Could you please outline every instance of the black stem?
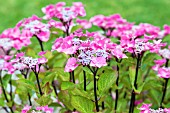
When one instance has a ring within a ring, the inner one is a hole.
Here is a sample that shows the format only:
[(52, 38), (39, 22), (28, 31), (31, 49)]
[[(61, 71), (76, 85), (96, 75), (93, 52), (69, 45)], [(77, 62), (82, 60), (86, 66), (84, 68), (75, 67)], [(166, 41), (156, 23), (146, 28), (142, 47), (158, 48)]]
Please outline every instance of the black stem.
[[(170, 78), (164, 78), (165, 82), (164, 84), (163, 93), (160, 105), (160, 108), (163, 108), (163, 106), (162, 106), (166, 93), (168, 83), (169, 79)], [(166, 63), (165, 66), (167, 69), (168, 65), (169, 59), (166, 59)]]
[[(1, 74), (0, 76), (0, 80), (3, 93), (5, 98), (8, 103), (9, 101), (6, 94), (4, 86), (2, 81)], [(1, 72), (1, 71), (0, 70), (0, 72)]]
[(97, 95), (97, 79), (96, 78), (97, 70), (93, 72), (94, 78), (94, 93), (95, 99), (96, 111), (99, 112), (99, 109)]
[(69, 72), (70, 78), (69, 77), (71, 83), (72, 81), (72, 72)]
[[(140, 64), (140, 59), (141, 61), (140, 54), (138, 54), (137, 57), (137, 63), (136, 68), (135, 77), (134, 86), (137, 91), (137, 81), (138, 75), (138, 71)], [(134, 111), (135, 95), (136, 96), (134, 89), (132, 90), (131, 101), (130, 106), (129, 113), (133, 113)]]
[[(42, 96), (43, 94), (40, 86), (39, 77), (38, 79), (39, 69), (37, 74), (36, 69), (36, 65), (35, 67), (35, 71), (34, 69), (32, 69), (36, 77), (37, 82), (40, 95)], [(40, 69), (40, 66), (39, 67)]]
[(11, 102), (13, 100), (12, 93), (12, 82), (11, 77), (9, 82), (10, 86), (10, 92)]
[[(0, 81), (2, 89), (2, 91), (6, 100), (7, 104), (9, 101), (6, 94), (4, 86), (2, 81), (1, 74), (1, 70), (0, 73)], [(12, 113), (14, 113), (13, 109), (11, 108), (13, 107), (9, 107)]]
[(41, 49), (41, 51), (44, 51), (43, 42), (36, 36), (37, 39), (40, 45)]
[(29, 93), (28, 92), (28, 97), (30, 105), (31, 106), (32, 106), (31, 97)]
[(42, 96), (43, 94), (41, 89), (39, 80), (38, 76), (39, 75), (35, 73), (38, 86), (40, 95)]
[[(119, 97), (118, 93), (118, 89), (116, 89), (116, 96), (115, 105), (115, 109), (114, 107), (115, 113), (116, 113), (118, 101), (118, 95)], [(117, 63), (117, 75), (116, 84), (118, 88), (119, 82), (119, 67)]]
[(83, 69), (84, 81), (84, 91), (86, 91), (86, 73)]
[(74, 85), (75, 83), (74, 71), (70, 72), (72, 73), (72, 78)]
[(105, 105), (103, 100), (102, 105), (102, 109), (104, 110), (105, 109)]
[(54, 80), (53, 82), (52, 80), (52, 84), (54, 91), (56, 95), (57, 97), (58, 95), (57, 90), (55, 86), (56, 85)]

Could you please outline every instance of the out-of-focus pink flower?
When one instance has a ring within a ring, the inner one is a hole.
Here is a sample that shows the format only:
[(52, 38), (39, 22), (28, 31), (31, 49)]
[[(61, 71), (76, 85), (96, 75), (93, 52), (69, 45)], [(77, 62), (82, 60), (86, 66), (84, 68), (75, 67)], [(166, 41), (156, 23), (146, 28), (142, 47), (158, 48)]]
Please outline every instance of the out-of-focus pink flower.
[(16, 55), (16, 59), (17, 59), (24, 56), (26, 54), (23, 52), (18, 53)]
[(47, 62), (48, 60), (44, 57), (40, 58), (38, 58), (38, 62), (39, 64), (43, 64)]
[[(62, 30), (65, 31), (65, 27), (64, 27), (62, 22), (60, 22), (53, 20), (49, 20), (48, 22), (49, 28), (50, 28), (54, 27)], [(52, 31), (52, 33), (57, 34), (57, 31)]]
[(65, 2), (58, 2), (58, 3), (54, 5), (55, 4), (51, 4), (47, 6), (42, 8), (42, 12), (46, 14), (43, 18), (46, 19), (50, 19), (57, 16), (56, 15), (56, 14), (62, 11), (63, 6), (65, 6)]
[(27, 113), (31, 108), (32, 107), (27, 105), (22, 109), (21, 113)]
[(80, 2), (74, 2), (72, 8), (73, 11), (77, 13), (76, 14), (79, 16), (83, 16), (82, 17), (86, 16), (86, 12), (82, 3)]
[(68, 37), (55, 39), (57, 40), (55, 41), (53, 46), (52, 47), (52, 51), (57, 50), (59, 52), (64, 52), (66, 54), (73, 54), (77, 51), (78, 47), (77, 45), (73, 45), (73, 36), (68, 36)]
[(72, 57), (70, 58), (69, 58), (65, 67), (65, 72), (70, 72), (74, 70), (74, 69), (78, 67), (77, 60), (76, 58)]
[(86, 20), (77, 19), (76, 22), (81, 25), (84, 29), (88, 29), (91, 28), (92, 24), (91, 26), (91, 23)]
[(157, 64), (157, 65), (152, 66), (152, 68), (154, 71), (158, 71), (158, 70), (160, 67), (161, 66)]
[(0, 38), (0, 46), (4, 48), (6, 51), (12, 48), (12, 47), (18, 50), (20, 50), (23, 46), (27, 46), (31, 43), (30, 40), (31, 36), (32, 38), (32, 34), (26, 32), (25, 29), (22, 33), (18, 27), (13, 27), (15, 28), (11, 28), (4, 30), (0, 36), (1, 40)]
[(3, 69), (8, 71), (9, 74), (13, 74), (15, 70), (13, 66), (12, 62), (4, 62), (4, 68)]
[(98, 67), (99, 68), (103, 66), (106, 66), (107, 64), (106, 59), (103, 57), (94, 57), (91, 59), (90, 66), (94, 67)]
[(161, 59), (159, 60), (154, 60), (154, 61), (157, 65), (161, 66), (166, 63), (166, 59)]
[(46, 51), (42, 51), (37, 54), (40, 56), (44, 56), (45, 53), (46, 55)]
[(140, 112), (141, 113), (150, 113), (150, 106), (153, 104), (144, 104), (139, 108)]
[(164, 112), (166, 113), (170, 113), (170, 108), (164, 108)]
[(43, 13), (47, 14), (42, 18), (47, 19), (52, 19), (54, 17), (59, 19), (63, 22), (68, 22), (73, 19), (77, 17), (78, 16), (86, 16), (86, 14), (83, 4), (80, 2), (75, 2), (74, 1), (73, 6), (69, 7), (63, 7), (65, 6), (65, 2), (58, 2), (58, 3), (54, 5), (52, 4), (47, 6), (43, 8), (42, 9)]
[(164, 29), (165, 35), (166, 35), (170, 34), (170, 26), (166, 25), (164, 25)]
[(116, 46), (116, 48), (114, 48), (111, 52), (113, 56), (119, 59), (125, 58), (129, 58), (122, 52), (122, 48), (120, 46)]
[(43, 111), (47, 113), (53, 113), (53, 108), (49, 108), (47, 104), (46, 106), (44, 106), (36, 107), (36, 110)]
[(158, 69), (158, 76), (162, 78), (170, 78), (170, 67), (166, 68), (167, 67), (162, 67)]
[(166, 43), (162, 43), (162, 40), (156, 40), (158, 41), (154, 40), (153, 39), (153, 43), (148, 42), (146, 43), (145, 44), (145, 50), (148, 50), (152, 53), (159, 53), (159, 50), (162, 48), (160, 47), (165, 47), (166, 45)]
[(5, 55), (4, 58), (6, 61), (10, 60), (13, 56)]
[(134, 106), (136, 106), (142, 103), (143, 102), (142, 98), (141, 100), (136, 100), (134, 104), (136, 105)]

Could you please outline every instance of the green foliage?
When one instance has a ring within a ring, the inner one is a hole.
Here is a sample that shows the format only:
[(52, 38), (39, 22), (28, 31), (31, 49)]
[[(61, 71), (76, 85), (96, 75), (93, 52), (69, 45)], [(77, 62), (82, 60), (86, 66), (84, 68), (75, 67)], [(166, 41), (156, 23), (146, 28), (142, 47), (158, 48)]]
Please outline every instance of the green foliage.
[(71, 96), (70, 96), (68, 91), (66, 90), (61, 90), (59, 94), (58, 95), (59, 100), (66, 106), (66, 108), (70, 109), (68, 110), (73, 110), (74, 108), (71, 103)]
[(52, 103), (52, 98), (51, 100), (50, 95), (44, 95), (42, 96), (35, 101), (41, 106), (43, 106), (48, 105)]
[(61, 85), (61, 90), (66, 90), (72, 88), (74, 88), (74, 83), (65, 81), (63, 81)]
[(84, 97), (80, 96), (72, 96), (71, 99), (71, 103), (74, 108), (83, 113), (94, 113), (92, 111), (94, 107), (94, 105), (92, 101)]
[(21, 79), (17, 80), (17, 83), (20, 88), (20, 86), (25, 87), (25, 89), (31, 90), (35, 90), (36, 89), (35, 86), (34, 82), (31, 81), (26, 79)]
[(76, 25), (72, 27), (71, 32), (72, 33), (81, 28), (83, 27), (80, 25)]
[(114, 83), (116, 79), (116, 76), (112, 74), (114, 73), (108, 72), (104, 72), (104, 73), (100, 75), (100, 77), (98, 81), (98, 90), (100, 95), (104, 94), (109, 90), (107, 89), (111, 88)]

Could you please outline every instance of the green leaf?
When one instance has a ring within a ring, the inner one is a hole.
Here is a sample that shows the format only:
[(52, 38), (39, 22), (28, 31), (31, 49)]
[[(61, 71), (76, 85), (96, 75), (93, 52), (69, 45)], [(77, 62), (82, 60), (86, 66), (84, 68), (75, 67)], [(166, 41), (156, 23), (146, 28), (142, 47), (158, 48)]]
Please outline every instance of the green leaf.
[(71, 32), (72, 33), (77, 30), (83, 27), (80, 25), (76, 25), (72, 27)]
[(87, 73), (91, 75), (93, 75), (93, 74), (90, 69), (86, 66), (81, 68)]
[(56, 33), (58, 34), (56, 35), (62, 35), (63, 34), (63, 30), (62, 30), (58, 28), (53, 27), (51, 28), (50, 29), (51, 33), (57, 34)]
[(34, 82), (31, 81), (26, 79), (21, 79), (17, 80), (18, 85), (20, 85), (32, 90), (35, 90), (35, 86)]
[(71, 104), (71, 98), (67, 90), (61, 90), (58, 95), (59, 100), (70, 110), (73, 110), (74, 108)]
[(8, 107), (12, 107), (13, 106), (13, 102), (11, 101), (10, 101), (6, 103)]
[(137, 90), (135, 87), (133, 88), (135, 91), (135, 93), (140, 94), (142, 91), (145, 84), (145, 83), (146, 82), (142, 83), (143, 84), (139, 86)]
[(49, 73), (51, 74), (45, 76), (42, 82), (43, 84), (47, 84), (45, 83), (50, 82), (51, 83), (54, 79), (56, 75), (56, 74), (52, 72), (53, 73)]
[(26, 53), (25, 51), (26, 55), (27, 56), (31, 57), (36, 58), (37, 55), (34, 49), (30, 48), (27, 48)]
[(101, 75), (98, 81), (98, 87), (99, 93), (103, 94), (104, 93), (110, 88), (111, 88), (114, 83), (116, 79), (116, 77), (112, 74), (114, 73), (106, 72), (102, 74)]
[(77, 88), (73, 88), (75, 89), (70, 89), (69, 91), (71, 95), (75, 95), (80, 96), (93, 100), (94, 98), (93, 94), (94, 95), (91, 91), (84, 91), (83, 89), (81, 90)]
[(45, 56), (45, 58), (49, 59), (53, 57), (53, 55), (51, 51), (47, 51), (44, 56)]
[(135, 75), (135, 71), (136, 73), (135, 68), (134, 66), (131, 67), (129, 67), (129, 75), (132, 88), (134, 88)]
[(2, 79), (4, 87), (5, 85), (6, 87), (9, 82), (11, 78), (11, 75), (10, 74), (6, 74)]
[(5, 103), (3, 98), (0, 98), (0, 106), (5, 106)]
[(48, 82), (42, 87), (44, 93), (46, 94), (44, 95), (49, 95), (52, 91), (51, 87), (50, 89), (51, 84)]
[(142, 63), (143, 67), (142, 65), (142, 70), (146, 69), (147, 66), (152, 66), (153, 65), (153, 61), (157, 56), (159, 58), (161, 56), (156, 55), (158, 54), (147, 52), (149, 53), (145, 53), (142, 59)]
[(72, 96), (71, 99), (71, 103), (73, 107), (82, 113), (94, 113), (92, 111), (94, 107), (94, 105), (92, 101), (84, 97), (80, 96)]
[(55, 72), (58, 77), (58, 79), (59, 79), (63, 81), (69, 81), (69, 73), (68, 72), (64, 72), (64, 68), (55, 68)]
[(43, 106), (48, 105), (52, 103), (52, 98), (51, 100), (50, 95), (46, 96), (47, 95), (44, 95), (42, 96), (35, 101), (39, 104), (41, 105), (39, 106)]
[(67, 89), (74, 88), (74, 86), (75, 84), (71, 82), (65, 81), (63, 81), (61, 85), (61, 90), (66, 90)]

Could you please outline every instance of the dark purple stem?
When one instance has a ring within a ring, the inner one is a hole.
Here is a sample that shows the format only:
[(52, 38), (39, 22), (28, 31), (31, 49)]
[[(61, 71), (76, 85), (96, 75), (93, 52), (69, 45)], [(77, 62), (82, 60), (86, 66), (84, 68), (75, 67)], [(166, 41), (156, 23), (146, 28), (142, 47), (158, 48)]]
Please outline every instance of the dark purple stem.
[[(160, 105), (160, 108), (163, 108), (162, 104), (164, 100), (166, 93), (168, 83), (169, 79), (170, 78), (164, 78), (165, 82), (164, 86), (163, 93)], [(166, 63), (165, 65), (166, 69), (168, 67), (169, 59), (166, 59)]]

